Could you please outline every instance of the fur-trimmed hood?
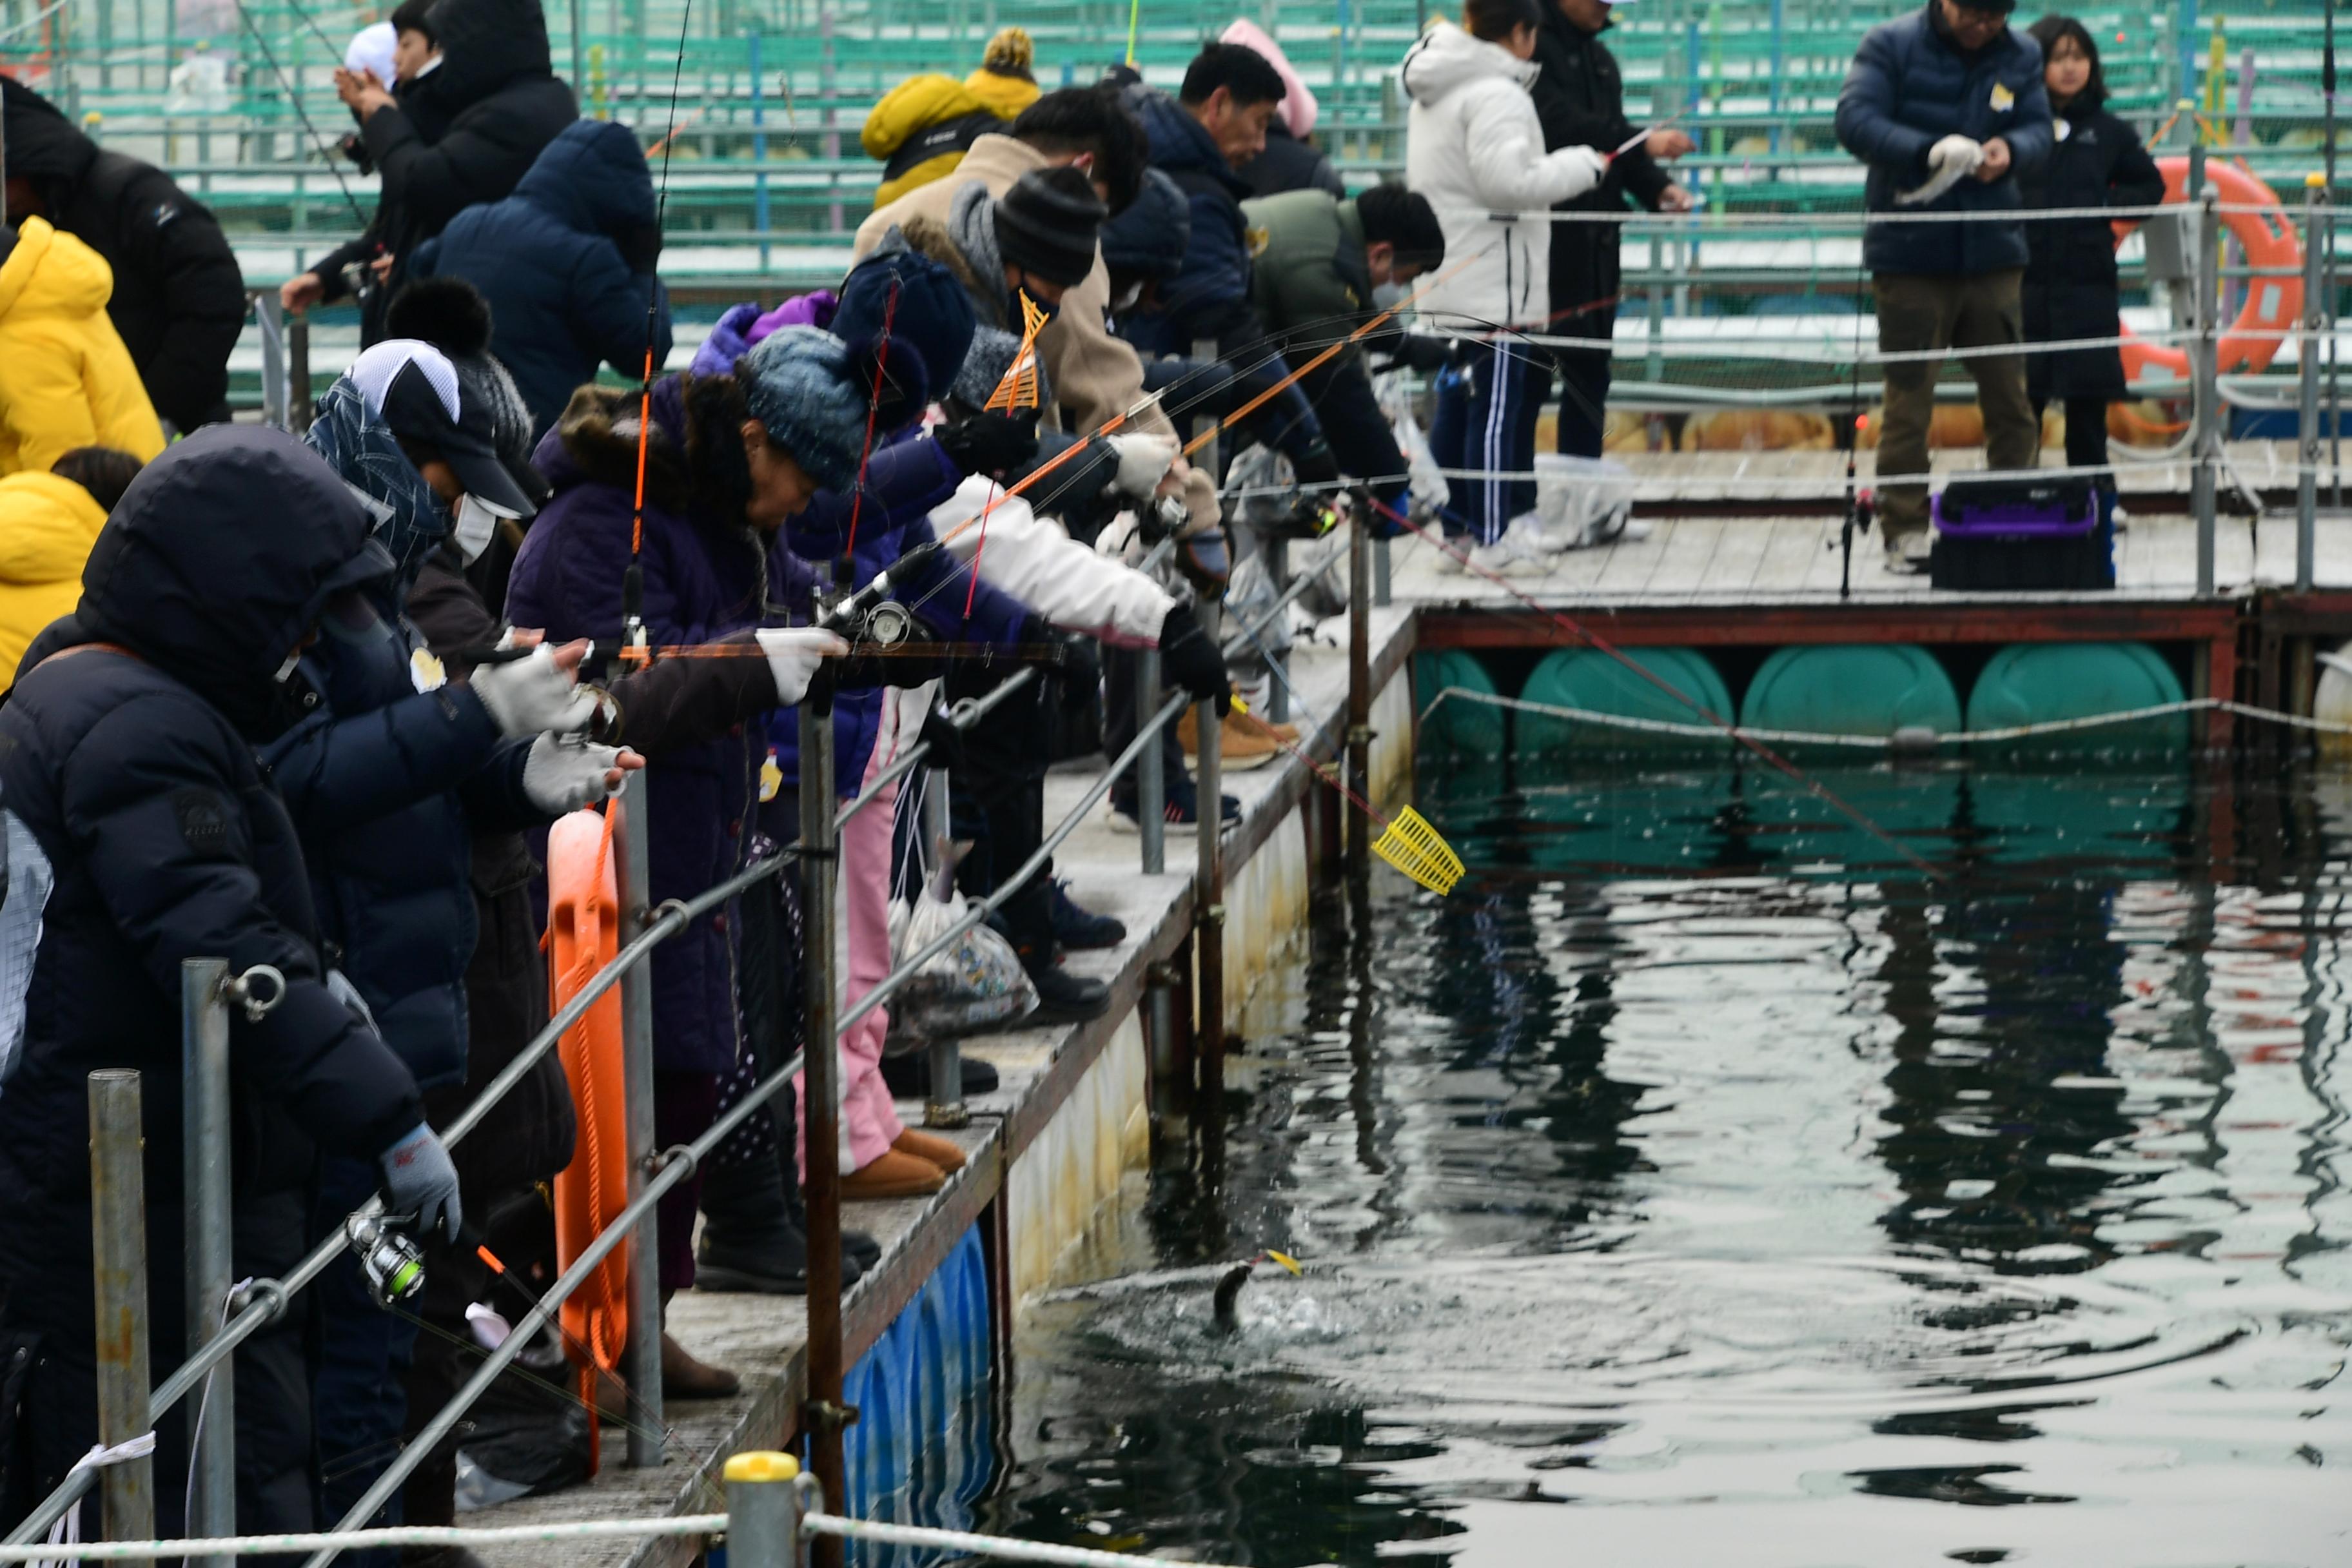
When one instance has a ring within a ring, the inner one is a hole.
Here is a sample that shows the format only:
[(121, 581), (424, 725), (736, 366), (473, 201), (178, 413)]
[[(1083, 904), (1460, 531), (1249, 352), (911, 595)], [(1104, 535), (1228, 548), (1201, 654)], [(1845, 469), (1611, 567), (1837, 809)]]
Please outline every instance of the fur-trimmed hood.
[[(578, 387), (554, 426), (533, 454), (533, 462), (558, 492), (578, 483), (596, 483), (635, 490), (641, 400), (635, 390), (588, 384)], [(690, 510), (694, 490), (682, 376), (672, 375), (656, 382), (653, 390), (654, 424), (646, 447), (646, 504), (682, 513)]]

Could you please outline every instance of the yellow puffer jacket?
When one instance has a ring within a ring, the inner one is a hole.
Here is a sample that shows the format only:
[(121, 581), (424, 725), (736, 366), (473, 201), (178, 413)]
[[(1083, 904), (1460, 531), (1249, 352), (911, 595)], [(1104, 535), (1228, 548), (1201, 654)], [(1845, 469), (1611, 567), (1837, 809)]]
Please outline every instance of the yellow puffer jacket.
[(0, 477), (22, 470), (46, 471), (67, 451), (91, 444), (116, 447), (147, 461), (162, 452), (165, 439), (133, 363), (105, 310), (113, 287), (110, 268), (96, 251), (39, 218), (27, 218), (0, 268)]
[(945, 75), (929, 74), (909, 78), (876, 103), (866, 121), (859, 139), (868, 155), (890, 163), (910, 142), (934, 128), (978, 116), (991, 116), (997, 123), (976, 122), (940, 153), (890, 173), (877, 187), (875, 206), (886, 205), (909, 191), (947, 176), (958, 168), (971, 140), (1013, 120), (1040, 96), (1035, 82), (982, 68), (976, 68), (961, 84)]
[(82, 485), (50, 472), (27, 470), (0, 478), (0, 692), (11, 687), (27, 646), (48, 624), (74, 610), (80, 595), (83, 565), (108, 515)]

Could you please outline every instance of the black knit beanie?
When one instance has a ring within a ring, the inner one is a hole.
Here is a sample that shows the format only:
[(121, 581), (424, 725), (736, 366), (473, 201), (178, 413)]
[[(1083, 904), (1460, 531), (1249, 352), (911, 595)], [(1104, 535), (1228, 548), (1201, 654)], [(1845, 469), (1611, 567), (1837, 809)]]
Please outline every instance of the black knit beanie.
[(1085, 174), (1066, 165), (1026, 173), (994, 203), (998, 246), (1002, 260), (1051, 283), (1071, 288), (1086, 280), (1095, 263), (1098, 227), (1108, 214)]

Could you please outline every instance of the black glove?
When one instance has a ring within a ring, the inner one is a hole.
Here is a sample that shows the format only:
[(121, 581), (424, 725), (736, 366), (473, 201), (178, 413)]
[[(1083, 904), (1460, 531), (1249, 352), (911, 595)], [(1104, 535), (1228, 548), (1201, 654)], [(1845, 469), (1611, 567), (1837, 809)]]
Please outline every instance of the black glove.
[(919, 732), (919, 740), (928, 747), (925, 765), (931, 768), (961, 770), (965, 766), (963, 732), (950, 721), (947, 709), (934, 702)]
[(967, 474), (998, 478), (1026, 468), (1036, 458), (1039, 440), (1033, 422), (1005, 413), (982, 413), (958, 423), (939, 427), (933, 437), (950, 459)]
[(1198, 700), (1213, 703), (1217, 716), (1222, 718), (1232, 710), (1232, 692), (1222, 651), (1205, 634), (1189, 606), (1181, 604), (1171, 607), (1163, 622), (1159, 643), (1163, 678), (1184, 689)]
[(1304, 487), (1330, 486), (1340, 479), (1339, 467), (1327, 442), (1319, 437), (1307, 448), (1289, 458), (1297, 483)]
[(1454, 340), (1434, 334), (1406, 332), (1381, 346), (1389, 357), (1374, 363), (1371, 368), (1378, 374), (1404, 366), (1424, 375), (1436, 374), (1454, 362), (1459, 347)]

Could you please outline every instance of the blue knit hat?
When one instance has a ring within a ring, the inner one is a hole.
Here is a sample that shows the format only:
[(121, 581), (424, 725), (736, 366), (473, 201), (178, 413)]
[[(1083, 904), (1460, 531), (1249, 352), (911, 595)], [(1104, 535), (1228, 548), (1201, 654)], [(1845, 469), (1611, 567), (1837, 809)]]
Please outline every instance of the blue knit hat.
[[(846, 342), (880, 339), (887, 317), (893, 354), (902, 343), (913, 345), (927, 366), (950, 371), (964, 363), (977, 320), (970, 295), (946, 266), (931, 257), (907, 250), (891, 249), (874, 255), (853, 269), (839, 287), (839, 305), (828, 330)], [(888, 303), (894, 285), (898, 295), (895, 308)]]
[(902, 342), (893, 342), (881, 366), (872, 342), (846, 342), (826, 331), (803, 326), (777, 330), (738, 362), (735, 373), (750, 412), (770, 437), (824, 488), (842, 491), (855, 483), (868, 426), (869, 401), (878, 375), (884, 384), (873, 412), (873, 429), (877, 437), (917, 417), (929, 401), (928, 376), (921, 353)]

